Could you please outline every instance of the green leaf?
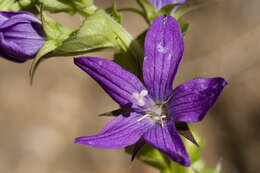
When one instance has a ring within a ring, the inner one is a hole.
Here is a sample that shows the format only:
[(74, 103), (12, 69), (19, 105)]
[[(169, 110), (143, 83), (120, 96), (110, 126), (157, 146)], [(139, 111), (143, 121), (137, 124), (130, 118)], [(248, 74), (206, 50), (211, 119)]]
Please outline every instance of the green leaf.
[(72, 32), (72, 30), (67, 28), (64, 26), (55, 21), (42, 12), (41, 17), (42, 22), (44, 31), (47, 36), (47, 40), (43, 46), (41, 48), (34, 59), (30, 70), (31, 82), (32, 82), (35, 72), (38, 66), (42, 60), (47, 58), (47, 55), (58, 47), (61, 46), (63, 41), (69, 37)]
[(204, 3), (200, 3), (193, 5), (192, 5), (189, 7), (178, 9), (173, 15), (173, 17), (177, 20), (181, 17), (187, 13), (191, 12), (192, 11), (207, 5), (210, 3), (207, 2), (202, 2)]
[(112, 6), (112, 7), (109, 8), (105, 11), (109, 14), (120, 24), (122, 23), (122, 18), (120, 14), (118, 12), (116, 8), (116, 6), (114, 2)]
[(159, 15), (156, 11), (156, 9), (153, 5), (153, 4), (148, 1), (150, 0), (136, 0), (137, 2), (141, 7), (144, 11), (145, 17), (145, 19), (150, 26), (152, 23)]
[(110, 48), (114, 48), (118, 53), (118, 56), (116, 53), (116, 60), (119, 64), (123, 64), (129, 67), (128, 69), (134, 70), (135, 67), (136, 73), (140, 72), (139, 68), (136, 70), (136, 67), (139, 62), (139, 60), (143, 58), (143, 51), (140, 47), (137, 41), (134, 40), (125, 29), (104, 11), (100, 9), (96, 11), (92, 16), (87, 17), (85, 21), (79, 29), (73, 32), (56, 22), (49, 18), (45, 18), (44, 13), (42, 18), (44, 29), (48, 37), (48, 40), (53, 40), (55, 48), (50, 51), (46, 54), (37, 57), (33, 63), (31, 70), (31, 77), (33, 77), (36, 68), (41, 60), (56, 56), (73, 56), (89, 52)]
[(62, 12), (67, 12), (73, 14), (77, 12), (83, 16), (87, 17), (94, 13), (96, 9), (96, 7), (93, 3), (93, 0), (38, 0), (44, 5), (44, 9), (49, 11), (53, 13)]
[(90, 52), (91, 51), (97, 50), (117, 47), (117, 42), (120, 42), (120, 40), (117, 33), (118, 28), (122, 28), (122, 26), (120, 25), (110, 17), (102, 10), (97, 10), (97, 12), (91, 16), (90, 16), (86, 19), (82, 25), (79, 30), (75, 31), (68, 39), (63, 42), (62, 46), (61, 46), (53, 52), (53, 56), (68, 55), (72, 55)]
[(53, 56), (68, 55), (73, 55), (80, 54), (102, 49), (113, 48), (121, 49), (124, 52), (128, 52), (132, 56), (136, 57), (140, 55), (140, 53), (142, 57), (142, 53), (139, 49), (138, 51), (139, 47), (134, 41), (131, 35), (118, 23), (112, 18), (108, 15), (101, 9), (96, 11), (96, 13), (88, 17), (83, 24), (80, 29), (73, 33), (68, 39), (64, 41), (62, 45), (53, 52)]

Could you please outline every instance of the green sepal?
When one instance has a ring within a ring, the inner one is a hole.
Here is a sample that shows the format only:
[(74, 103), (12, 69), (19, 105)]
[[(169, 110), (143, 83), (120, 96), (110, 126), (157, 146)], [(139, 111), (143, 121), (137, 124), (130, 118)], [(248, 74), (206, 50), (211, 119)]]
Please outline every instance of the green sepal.
[(149, 2), (149, 0), (136, 0), (139, 5), (140, 5), (144, 12), (145, 19), (148, 24), (151, 25), (154, 20), (159, 16), (157, 12), (155, 7), (154, 7), (152, 3)]
[(171, 15), (177, 20), (179, 19), (184, 15), (192, 11), (205, 6), (209, 4), (208, 2), (202, 2), (204, 3), (200, 3), (193, 5), (189, 6), (191, 7), (186, 7), (178, 9), (174, 14)]
[[(122, 67), (126, 70), (137, 76), (141, 81), (143, 80), (142, 75), (142, 67), (143, 61), (144, 55), (143, 57), (144, 47), (144, 42), (147, 30), (146, 30), (134, 39), (132, 43), (135, 43), (136, 46), (138, 46), (139, 52), (142, 53), (137, 56), (137, 59), (132, 57), (131, 54), (132, 53), (126, 53), (122, 51), (115, 51), (114, 57), (113, 61), (120, 65)], [(131, 44), (129, 48), (134, 50), (136, 49), (132, 46), (135, 44)]]
[[(191, 161), (191, 165), (189, 167), (185, 167), (176, 162), (174, 162), (168, 158), (169, 157), (161, 153), (157, 150), (151, 147), (147, 144), (140, 150), (136, 156), (137, 159), (155, 168), (159, 169), (161, 173), (199, 173), (220, 173), (220, 169), (221, 167), (219, 163), (216, 168), (210, 168), (206, 167), (205, 163), (201, 160), (201, 152), (205, 145), (205, 143), (200, 137), (198, 132), (193, 129), (191, 125), (189, 125), (189, 129), (191, 130), (194, 137), (198, 143), (200, 147), (198, 147), (188, 140), (186, 138), (182, 137), (185, 147), (189, 155)], [(125, 149), (125, 150), (128, 154), (132, 154), (132, 153), (134, 146), (130, 146)]]
[(130, 55), (118, 50), (119, 51), (115, 51), (114, 56), (114, 57), (113, 61), (120, 65), (123, 68), (127, 71), (131, 72), (131, 73), (136, 75), (137, 77), (138, 75), (138, 64), (136, 60), (132, 57)]
[(93, 0), (40, 0), (38, 1), (44, 5), (44, 10), (46, 10), (53, 13), (64, 12), (66, 12), (72, 14), (78, 13), (86, 17), (94, 13), (96, 9), (96, 7), (93, 3)]
[(139, 44), (140, 45), (141, 45), (142, 50), (144, 50), (144, 46), (146, 34), (148, 30), (147, 28), (146, 30), (142, 32), (142, 33), (137, 36), (136, 40)]
[(172, 14), (172, 10), (177, 6), (181, 6), (180, 7), (184, 5), (181, 3), (175, 3), (177, 4), (172, 4), (165, 6), (159, 10), (158, 15), (159, 16), (164, 14), (171, 15)]
[(178, 22), (180, 25), (183, 36), (185, 37), (189, 28), (190, 24), (182, 19), (180, 19), (182, 18), (178, 19)]
[(46, 55), (52, 51), (56, 48), (57, 48), (57, 42), (54, 40), (49, 40), (47, 41), (46, 41), (42, 47), (41, 47), (33, 61), (31, 65), (30, 71), (30, 75), (31, 81), (30, 79), (31, 84), (33, 83), (33, 79), (37, 68), (40, 63), (44, 60), (46, 59)]
[(120, 24), (122, 23), (122, 16), (118, 13), (115, 3), (113, 3), (112, 7), (111, 7), (107, 9), (106, 10), (107, 13), (111, 15), (114, 19), (115, 20)]
[[(151, 146), (147, 144), (146, 143), (138, 153), (135, 158), (151, 166), (160, 170), (164, 170), (167, 169), (168, 165), (166, 161), (165, 160), (165, 156), (157, 150), (151, 147)], [(132, 146), (126, 147), (125, 150), (128, 154), (132, 154), (134, 148), (133, 144)]]
[(41, 18), (44, 31), (46, 35), (47, 36), (46, 41), (42, 47), (41, 47), (33, 61), (31, 66), (30, 73), (31, 81), (32, 81), (36, 70), (38, 66), (42, 60), (47, 58), (50, 52), (54, 51), (57, 47), (61, 46), (63, 41), (69, 37), (72, 32), (72, 30), (60, 24), (46, 15), (43, 11), (41, 14)]

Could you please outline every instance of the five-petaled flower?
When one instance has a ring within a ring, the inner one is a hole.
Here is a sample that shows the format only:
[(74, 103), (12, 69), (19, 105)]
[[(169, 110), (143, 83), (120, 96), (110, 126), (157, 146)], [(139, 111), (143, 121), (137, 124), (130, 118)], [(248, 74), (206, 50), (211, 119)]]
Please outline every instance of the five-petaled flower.
[(214, 104), (227, 83), (223, 78), (198, 78), (180, 85), (173, 90), (172, 87), (174, 78), (176, 73), (184, 51), (184, 40), (178, 23), (172, 16), (159, 16), (152, 24), (146, 35), (143, 68), (143, 78), (145, 85), (134, 75), (126, 71), (114, 62), (102, 58), (86, 57), (74, 58), (74, 63), (86, 72), (99, 83), (102, 88), (124, 109), (130, 111), (121, 114), (108, 123), (97, 136), (87, 136), (76, 138), (75, 142), (85, 145), (101, 148), (105, 148), (109, 149), (116, 148), (122, 148), (136, 143), (141, 139), (168, 156), (173, 160), (185, 166), (190, 166), (190, 160), (181, 138), (178, 133), (175, 124), (177, 122), (184, 122), (188, 123), (201, 121), (209, 110)]
[[(165, 6), (172, 4), (183, 3), (187, 2), (185, 1), (187, 0), (149, 0), (154, 6), (157, 10), (159, 10)], [(174, 8), (172, 12), (174, 13), (178, 8), (178, 6)]]
[(45, 36), (41, 22), (36, 16), (31, 13), (27, 12), (0, 12), (0, 56), (15, 62), (23, 62), (34, 57), (45, 41), (44, 38)]

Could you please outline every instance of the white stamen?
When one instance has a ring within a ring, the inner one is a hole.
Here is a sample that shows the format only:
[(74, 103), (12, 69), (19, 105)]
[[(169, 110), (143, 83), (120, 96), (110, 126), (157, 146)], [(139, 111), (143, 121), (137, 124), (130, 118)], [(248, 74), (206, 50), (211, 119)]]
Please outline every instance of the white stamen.
[(154, 116), (153, 119), (157, 121), (160, 121), (161, 120), (160, 116)]
[(135, 94), (134, 92), (132, 96), (136, 99), (138, 100), (139, 96), (139, 95), (136, 91)]
[(152, 115), (146, 114), (145, 115), (138, 119), (137, 122), (139, 122), (144, 119), (151, 116)]
[(139, 99), (138, 102), (139, 107), (140, 106), (144, 106), (145, 104), (144, 100), (143, 99)]
[(164, 123), (162, 118), (160, 119), (162, 127), (163, 129), (164, 127)]
[(140, 96), (144, 97), (145, 96), (149, 93), (148, 92), (147, 90), (143, 90), (140, 92)]
[(164, 127), (164, 123), (163, 119), (167, 118), (166, 117), (166, 115), (162, 115), (160, 118), (161, 123), (162, 127), (163, 129)]

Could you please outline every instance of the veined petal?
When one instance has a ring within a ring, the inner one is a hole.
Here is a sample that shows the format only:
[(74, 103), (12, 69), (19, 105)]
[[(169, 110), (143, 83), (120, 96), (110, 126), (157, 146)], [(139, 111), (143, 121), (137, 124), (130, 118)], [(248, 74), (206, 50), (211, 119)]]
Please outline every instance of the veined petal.
[(143, 77), (148, 90), (152, 97), (157, 102), (165, 101), (172, 93), (172, 87), (174, 78), (184, 51), (184, 42), (180, 27), (177, 21), (173, 17), (169, 16), (160, 16), (153, 22), (150, 28), (147, 33), (145, 43), (145, 57), (143, 65)]
[(0, 33), (0, 42), (1, 48), (0, 50), (3, 51), (3, 54), (6, 54), (13, 59), (15, 59), (15, 61), (21, 62), (26, 60), (29, 59), (33, 58), (35, 54), (43, 43), (45, 42), (40, 40), (39, 42), (35, 43), (32, 39), (30, 44), (30, 42), (27, 42), (23, 44), (21, 42), (20, 46), (18, 43), (20, 42), (14, 42), (17, 40), (12, 41), (11, 39), (9, 40), (4, 37), (3, 33)]
[(144, 132), (144, 137), (145, 141), (151, 145), (153, 147), (157, 149), (163, 153), (169, 156), (169, 158), (176, 162), (177, 162), (185, 166), (189, 166), (190, 164), (190, 160), (183, 143), (181, 138), (178, 134), (175, 127), (174, 123), (172, 124), (168, 123), (166, 127), (162, 128), (162, 127), (159, 123), (155, 123), (154, 126), (145, 133)]
[(87, 57), (74, 58), (74, 63), (87, 73), (100, 84), (100, 85), (115, 101), (123, 107), (127, 107), (143, 109), (149, 107), (153, 102), (146, 89), (138, 78), (132, 74), (128, 72), (112, 61), (101, 58)]
[(144, 132), (152, 126), (151, 122), (147, 119), (139, 122), (136, 121), (141, 117), (142, 117), (142, 114), (136, 113), (131, 113), (127, 115), (121, 115), (110, 121), (101, 131), (98, 135), (94, 136), (88, 136), (80, 137), (75, 139), (75, 142), (78, 143), (89, 146), (100, 148), (112, 149), (117, 148), (122, 148), (131, 145), (135, 143), (140, 139)]
[(198, 78), (185, 83), (181, 85), (174, 89), (173, 96), (168, 106), (168, 112), (170, 116), (172, 116), (175, 121), (188, 122), (196, 122), (201, 121), (209, 110), (214, 104), (224, 88), (228, 83), (222, 78)]

